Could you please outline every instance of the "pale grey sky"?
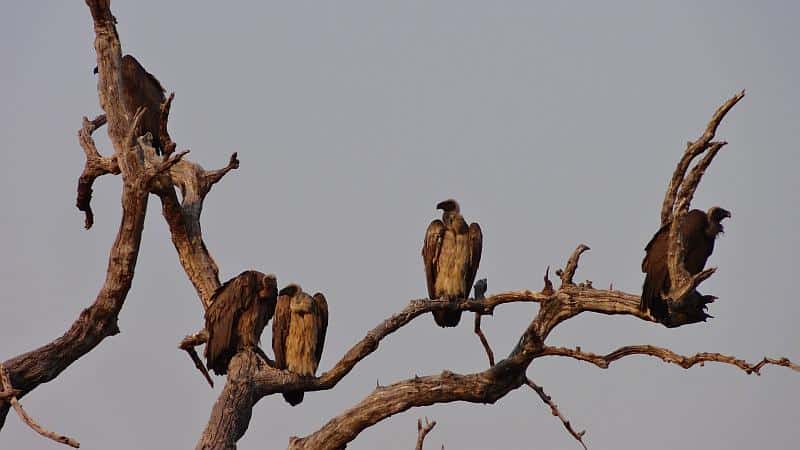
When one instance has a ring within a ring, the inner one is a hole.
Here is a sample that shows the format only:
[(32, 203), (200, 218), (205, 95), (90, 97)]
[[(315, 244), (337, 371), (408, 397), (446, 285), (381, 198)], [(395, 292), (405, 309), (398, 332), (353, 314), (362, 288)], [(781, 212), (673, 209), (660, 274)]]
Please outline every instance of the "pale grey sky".
[[(530, 2), (427, 1), (247, 2), (114, 1), (124, 51), (132, 53), (176, 95), (171, 122), (172, 137), (209, 169), (221, 166), (238, 150), (243, 166), (217, 186), (207, 200), (203, 220), (205, 239), (225, 279), (248, 268), (276, 273), (281, 284), (293, 281), (326, 293), (332, 314), (321, 370), (325, 370), (372, 326), (426, 292), (419, 248), (437, 200), (458, 197), (466, 217), (483, 225), (485, 249), (478, 277), (488, 277), (490, 291), (540, 287), (544, 267), (560, 265), (579, 241), (593, 247), (583, 258), (577, 277), (632, 292), (640, 290), (642, 248), (656, 230), (662, 193), (686, 140), (697, 137), (715, 107), (744, 87), (749, 92), (720, 128), (719, 137), (730, 142), (708, 171), (693, 205), (702, 208), (719, 203), (734, 213), (710, 263), (721, 268), (702, 290), (719, 296), (709, 323), (670, 330), (630, 318), (584, 315), (560, 326), (548, 342), (602, 353), (627, 344), (659, 344), (681, 352), (720, 351), (755, 361), (765, 355), (799, 358), (795, 279), (800, 220), (797, 146), (800, 12), (797, 2)], [(90, 13), (82, 1), (5, 2), (0, 21), (0, 155), (1, 258), (0, 361), (29, 350), (61, 334), (98, 292), (119, 220), (119, 178), (104, 177), (95, 186), (96, 227), (86, 232), (73, 200), (84, 157), (75, 139), (81, 116), (98, 114)], [(156, 200), (150, 206), (134, 284), (120, 317), (121, 332), (22, 401), (45, 426), (78, 438), (85, 449), (194, 448), (220, 387), (212, 392), (176, 343), (203, 324), (201, 307), (179, 264)], [(800, 377), (787, 369), (769, 367), (760, 378), (720, 364), (685, 370), (643, 356), (620, 361), (606, 371), (571, 360), (537, 360), (527, 373), (546, 388), (594, 449), (677, 449), (793, 448), (800, 437), (796, 424)], [(424, 316), (391, 337), (332, 391), (308, 394), (303, 404), (291, 409), (278, 395), (259, 402), (240, 449), (284, 448), (289, 436), (309, 433), (381, 384), (448, 369), (465, 373), (485, 369), (485, 357), (467, 319), (456, 329), (442, 330)], [(413, 449), (417, 417), (428, 416), (440, 423), (427, 439), (429, 449), (579, 449), (532, 391), (521, 388), (492, 406), (457, 404), (418, 409), (393, 417), (361, 435), (349, 448)], [(530, 304), (505, 306), (483, 323), (498, 356), (507, 354), (537, 308)], [(10, 415), (0, 436), (1, 450), (56, 449)]]

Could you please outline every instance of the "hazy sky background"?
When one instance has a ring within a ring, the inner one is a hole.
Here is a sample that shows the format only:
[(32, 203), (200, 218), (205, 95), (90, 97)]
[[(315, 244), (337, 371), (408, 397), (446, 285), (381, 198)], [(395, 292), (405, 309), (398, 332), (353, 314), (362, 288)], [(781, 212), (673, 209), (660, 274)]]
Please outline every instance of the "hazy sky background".
[[(642, 249), (657, 228), (663, 191), (687, 140), (697, 138), (716, 106), (744, 87), (749, 94), (728, 116), (717, 137), (730, 141), (705, 176), (693, 206), (722, 205), (734, 212), (709, 264), (721, 268), (702, 288), (721, 299), (711, 307), (712, 322), (671, 330), (630, 318), (585, 314), (558, 327), (547, 342), (603, 353), (628, 344), (659, 344), (680, 352), (719, 351), (755, 361), (765, 355), (800, 358), (796, 279), (800, 220), (797, 146), (800, 12), (797, 2), (532, 2), (424, 1), (250, 2), (113, 1), (124, 51), (132, 53), (176, 95), (170, 125), (173, 138), (207, 169), (221, 167), (236, 150), (243, 164), (208, 196), (202, 221), (205, 240), (226, 279), (248, 268), (277, 273), (279, 283), (300, 282), (307, 291), (325, 291), (332, 318), (320, 370), (326, 370), (369, 329), (426, 292), (419, 248), (437, 201), (456, 196), (467, 219), (481, 222), (485, 237), (479, 277), (489, 277), (489, 292), (540, 287), (545, 266), (560, 267), (578, 243), (589, 244), (576, 278), (633, 292), (640, 290)], [(98, 115), (91, 18), (83, 1), (5, 2), (0, 19), (0, 205), (1, 361), (44, 344), (63, 333), (99, 290), (120, 217), (120, 178), (106, 176), (95, 185), (96, 225), (88, 232), (74, 203), (76, 182), (85, 161), (75, 135), (82, 115)], [(176, 343), (203, 323), (201, 306), (179, 263), (156, 199), (150, 203), (135, 280), (119, 320), (121, 331), (22, 402), (44, 426), (79, 439), (84, 449), (193, 449), (224, 380), (212, 392)], [(527, 373), (548, 391), (594, 449), (672, 449), (793, 448), (800, 438), (797, 422), (800, 375), (783, 368), (766, 368), (760, 378), (717, 363), (686, 370), (647, 357), (634, 357), (603, 370), (574, 360), (537, 359)], [(305, 435), (367, 395), (376, 385), (440, 371), (472, 372), (486, 369), (486, 359), (466, 314), (457, 329), (440, 329), (426, 316), (391, 336), (332, 391), (308, 394), (301, 405), (292, 409), (277, 395), (259, 402), (240, 449), (284, 449), (290, 435)], [(427, 449), (579, 449), (533, 392), (523, 387), (491, 406), (458, 403), (415, 410), (393, 417), (362, 434), (348, 449), (413, 449), (418, 417), (428, 416), (440, 423), (427, 439)], [(499, 358), (507, 354), (536, 311), (535, 304), (502, 306), (483, 326)], [(41, 438), (10, 414), (0, 435), (1, 450), (59, 449), (64, 447)], [(98, 141), (102, 152), (111, 152), (104, 128)], [(269, 327), (261, 341), (271, 354)]]

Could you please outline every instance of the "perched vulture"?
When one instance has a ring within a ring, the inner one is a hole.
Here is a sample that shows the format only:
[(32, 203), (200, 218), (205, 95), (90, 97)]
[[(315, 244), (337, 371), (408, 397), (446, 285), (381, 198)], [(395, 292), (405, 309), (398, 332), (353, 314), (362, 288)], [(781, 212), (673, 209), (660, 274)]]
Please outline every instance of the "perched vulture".
[(266, 275), (257, 271), (245, 271), (226, 282), (216, 290), (211, 299), (211, 304), (205, 314), (206, 329), (209, 335), (205, 350), (207, 367), (219, 375), (226, 374), (230, 360), (238, 350), (249, 347), (259, 352), (258, 345), (262, 331), (275, 312), (277, 297), (277, 283), (274, 275)]
[[(272, 343), (275, 356), (276, 368), (283, 370), (287, 370), (302, 376), (314, 376), (322, 355), (328, 321), (328, 307), (326, 299), (322, 293), (315, 293), (313, 297), (302, 291), (299, 285), (291, 284), (280, 291), (274, 316)], [(294, 392), (286, 392), (282, 395), (290, 405), (294, 406), (302, 402), (304, 395), (303, 390)]]
[[(669, 313), (667, 305), (662, 296), (670, 290), (670, 283), (667, 260), (670, 223), (663, 225), (647, 245), (645, 249), (646, 254), (642, 262), (642, 270), (646, 275), (642, 291), (640, 306), (641, 311), (650, 311), (654, 318), (665, 324), (669, 319)], [(681, 228), (684, 246), (685, 256), (684, 264), (687, 271), (693, 275), (704, 270), (707, 259), (712, 254), (716, 236), (723, 231), (722, 220), (731, 217), (730, 212), (720, 207), (714, 206), (709, 209), (707, 213), (696, 209), (690, 211), (685, 215)]]
[(131, 55), (125, 55), (122, 59), (122, 100), (129, 117), (133, 117), (139, 107), (145, 107), (146, 109), (141, 120), (141, 134), (151, 133), (153, 140), (153, 145), (158, 155), (162, 154), (163, 150), (159, 132), (160, 126), (160, 107), (165, 100), (164, 89), (156, 78), (144, 69), (142, 65)]
[[(422, 248), (429, 298), (434, 299), (442, 298), (452, 300), (467, 298), (472, 287), (480, 261), (482, 249), (482, 234), (480, 226), (475, 222), (468, 226), (460, 211), (459, 204), (453, 198), (436, 204), (437, 209), (443, 210), (442, 220), (435, 220), (428, 226)], [(462, 311), (433, 311), (434, 319), (440, 327), (454, 327), (458, 325)]]

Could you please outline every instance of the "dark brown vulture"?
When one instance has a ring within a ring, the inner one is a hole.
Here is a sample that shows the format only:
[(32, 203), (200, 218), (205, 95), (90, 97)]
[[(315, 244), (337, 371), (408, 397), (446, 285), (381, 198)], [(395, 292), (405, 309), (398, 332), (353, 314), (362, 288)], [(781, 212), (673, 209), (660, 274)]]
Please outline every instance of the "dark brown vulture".
[(131, 55), (125, 55), (122, 59), (122, 99), (129, 117), (133, 117), (139, 107), (147, 108), (141, 120), (141, 136), (150, 131), (153, 139), (153, 145), (157, 154), (161, 155), (163, 150), (159, 132), (160, 126), (160, 108), (165, 99), (165, 91), (158, 80), (151, 74), (145, 70), (141, 64)]
[[(309, 377), (314, 375), (320, 361), (324, 345), (328, 321), (328, 307), (326, 299), (322, 293), (315, 293), (313, 297), (302, 291), (299, 285), (291, 284), (280, 291), (277, 303), (273, 325), (272, 343), (275, 356), (275, 362), (278, 369), (290, 371), (301, 376)], [(290, 405), (294, 406), (302, 402), (304, 395), (303, 391), (293, 391), (283, 393), (284, 398)]]
[(278, 290), (275, 275), (266, 275), (257, 271), (245, 271), (226, 282), (216, 290), (211, 299), (211, 304), (205, 314), (206, 329), (209, 335), (205, 350), (207, 367), (219, 375), (226, 374), (230, 360), (240, 349), (251, 348), (260, 353), (258, 345), (262, 331), (275, 312)]
[[(642, 291), (640, 306), (641, 311), (650, 311), (654, 318), (668, 325), (669, 319), (669, 312), (666, 301), (661, 297), (671, 288), (667, 263), (670, 222), (661, 227), (645, 248), (646, 255), (642, 262), (642, 270), (646, 275)], [(684, 218), (681, 228), (681, 233), (683, 237), (685, 256), (684, 264), (687, 271), (693, 275), (704, 270), (707, 259), (713, 253), (715, 239), (719, 233), (723, 232), (722, 220), (731, 217), (730, 212), (720, 207), (714, 206), (707, 213), (696, 209), (689, 211)]]
[[(467, 298), (472, 287), (480, 261), (482, 249), (482, 234), (480, 226), (476, 223), (468, 225), (460, 212), (459, 204), (453, 198), (436, 204), (437, 209), (443, 210), (442, 220), (433, 220), (427, 229), (422, 249), (422, 253), (425, 269), (429, 299), (443, 299), (453, 300)], [(433, 311), (434, 319), (440, 327), (456, 327), (460, 321), (461, 311)]]

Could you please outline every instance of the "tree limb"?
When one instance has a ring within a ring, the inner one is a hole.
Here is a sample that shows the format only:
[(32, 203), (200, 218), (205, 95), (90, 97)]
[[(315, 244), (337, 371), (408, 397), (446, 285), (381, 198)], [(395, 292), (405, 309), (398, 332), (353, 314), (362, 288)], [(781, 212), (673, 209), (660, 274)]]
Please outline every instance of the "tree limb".
[(583, 441), (583, 437), (587, 431), (576, 432), (569, 421), (564, 417), (551, 397), (545, 393), (544, 389), (529, 378), (526, 378), (526, 384), (538, 394), (541, 400), (545, 402), (551, 409), (552, 415), (558, 417), (561, 421), (568, 433), (578, 441), (585, 450), (588, 450), (586, 445)]
[(573, 349), (561, 347), (547, 347), (541, 352), (541, 356), (559, 356), (568, 357), (591, 363), (606, 370), (612, 362), (631, 355), (644, 355), (656, 357), (665, 362), (675, 364), (687, 370), (697, 364), (703, 366), (705, 362), (716, 362), (735, 366), (750, 374), (760, 375), (760, 370), (766, 365), (773, 365), (785, 367), (800, 372), (800, 366), (791, 362), (788, 358), (764, 358), (757, 363), (749, 363), (733, 356), (716, 353), (703, 352), (690, 356), (683, 356), (668, 349), (649, 345), (634, 345), (622, 347), (606, 355), (600, 355), (583, 351), (579, 348)]
[(79, 442), (69, 437), (60, 435), (44, 428), (28, 415), (19, 402), (16, 395), (19, 391), (12, 388), (8, 373), (3, 365), (0, 363), (0, 387), (4, 388), (0, 392), (5, 393), (8, 400), (18, 414), (21, 420), (40, 435), (56, 442), (68, 445), (74, 448), (80, 448)]

